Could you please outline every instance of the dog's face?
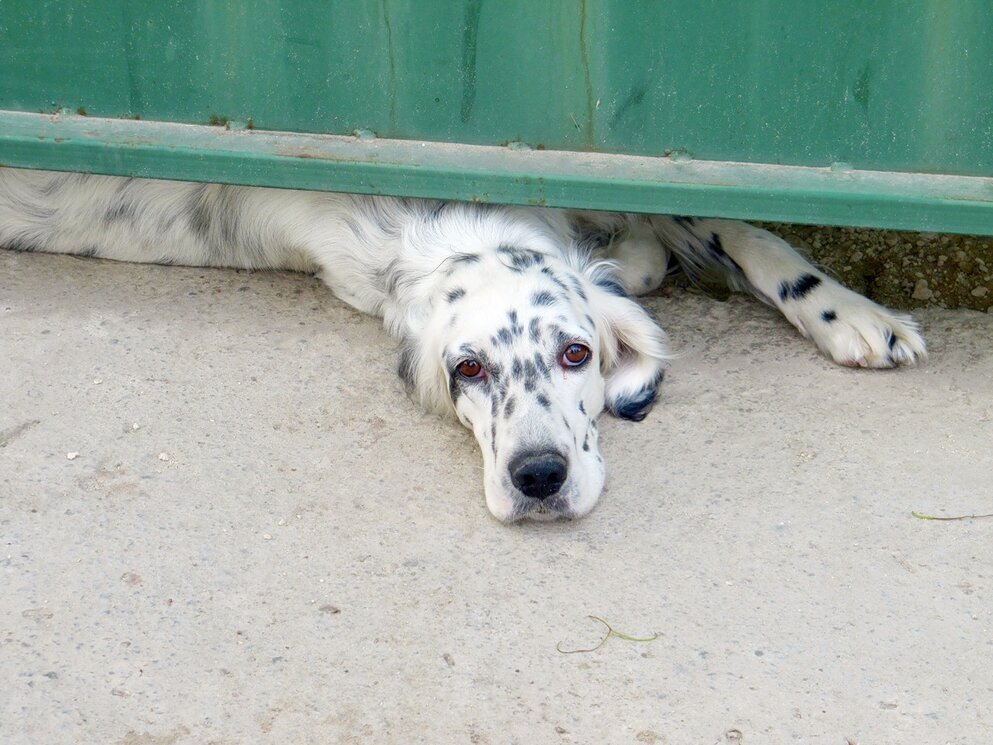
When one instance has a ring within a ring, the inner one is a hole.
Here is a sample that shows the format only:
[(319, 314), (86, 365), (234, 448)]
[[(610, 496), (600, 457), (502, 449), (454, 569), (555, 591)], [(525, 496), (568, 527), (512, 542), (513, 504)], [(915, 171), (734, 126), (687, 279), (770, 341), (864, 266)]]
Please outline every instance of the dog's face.
[(493, 252), (455, 261), (469, 265), (451, 271), (436, 295), (423, 344), (401, 364), (401, 373), (417, 387), (434, 387), (477, 438), (483, 455), (485, 497), (491, 513), (501, 521), (583, 516), (594, 507), (604, 485), (605, 469), (599, 450), (596, 420), (605, 407), (630, 420), (643, 418), (654, 401), (665, 351), (663, 333), (647, 314), (604, 275), (605, 267), (574, 268), (556, 255), (526, 248), (505, 246)]

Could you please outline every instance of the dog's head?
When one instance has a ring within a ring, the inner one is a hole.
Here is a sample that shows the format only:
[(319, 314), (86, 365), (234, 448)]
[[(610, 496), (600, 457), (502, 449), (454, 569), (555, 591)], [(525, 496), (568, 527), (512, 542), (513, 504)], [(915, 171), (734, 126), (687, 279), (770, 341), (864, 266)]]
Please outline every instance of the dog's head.
[(666, 356), (665, 335), (652, 318), (611, 279), (610, 267), (528, 236), (531, 243), (515, 242), (476, 252), (457, 253), (447, 260), (418, 333), (404, 336), (399, 374), (429, 409), (450, 410), (475, 434), (483, 454), (485, 494), (490, 512), (501, 521), (583, 516), (595, 506), (604, 484), (605, 470), (598, 446), (597, 416), (606, 408), (623, 419), (642, 420), (654, 402)]

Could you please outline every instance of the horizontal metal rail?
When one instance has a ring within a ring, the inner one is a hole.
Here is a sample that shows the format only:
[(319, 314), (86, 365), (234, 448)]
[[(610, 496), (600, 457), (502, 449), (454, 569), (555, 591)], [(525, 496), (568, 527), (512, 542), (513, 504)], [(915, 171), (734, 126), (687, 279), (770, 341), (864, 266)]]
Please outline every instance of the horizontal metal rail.
[(225, 127), (0, 111), (0, 165), (4, 166), (275, 187), (593, 209), (993, 235), (993, 178), (854, 170), (841, 164), (826, 168), (690, 160), (673, 157), (649, 157), (383, 139), (252, 130), (229, 124)]

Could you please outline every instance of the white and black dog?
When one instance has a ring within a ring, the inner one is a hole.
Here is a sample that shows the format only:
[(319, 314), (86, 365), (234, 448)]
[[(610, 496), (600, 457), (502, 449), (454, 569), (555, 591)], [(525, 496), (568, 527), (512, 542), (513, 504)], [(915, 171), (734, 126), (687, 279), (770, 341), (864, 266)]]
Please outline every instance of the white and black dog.
[(607, 214), (177, 182), (0, 168), (0, 248), (93, 256), (135, 262), (257, 269), (284, 269), (317, 273), (338, 297), (363, 312), (379, 316), (400, 344), (399, 375), (427, 410), (452, 413), (475, 434), (483, 455), (486, 504), (502, 521), (580, 517), (595, 507), (606, 476), (598, 445), (596, 419), (605, 408), (626, 419), (641, 420), (654, 403), (667, 355), (665, 332), (631, 296), (657, 289), (670, 270), (670, 257), (693, 276), (716, 273), (734, 288), (748, 291), (776, 307), (806, 337), (839, 364), (879, 368), (913, 364), (927, 354), (916, 324), (839, 285), (770, 233), (739, 221)]

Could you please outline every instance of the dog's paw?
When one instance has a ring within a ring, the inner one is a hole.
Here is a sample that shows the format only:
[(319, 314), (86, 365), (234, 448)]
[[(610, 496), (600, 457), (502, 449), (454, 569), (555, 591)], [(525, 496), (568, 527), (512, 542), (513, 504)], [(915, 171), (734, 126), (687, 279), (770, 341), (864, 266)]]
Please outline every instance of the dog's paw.
[(830, 300), (825, 293), (803, 310), (798, 327), (828, 356), (838, 364), (854, 367), (885, 368), (914, 365), (927, 357), (926, 343), (920, 333), (919, 326), (909, 315), (894, 312), (844, 288), (835, 287)]
[(631, 295), (641, 295), (657, 289), (666, 278), (669, 267), (669, 251), (662, 246), (650, 225), (643, 222), (636, 222), (629, 225), (624, 234), (606, 248), (606, 257), (617, 263), (616, 278), (627, 293)]

